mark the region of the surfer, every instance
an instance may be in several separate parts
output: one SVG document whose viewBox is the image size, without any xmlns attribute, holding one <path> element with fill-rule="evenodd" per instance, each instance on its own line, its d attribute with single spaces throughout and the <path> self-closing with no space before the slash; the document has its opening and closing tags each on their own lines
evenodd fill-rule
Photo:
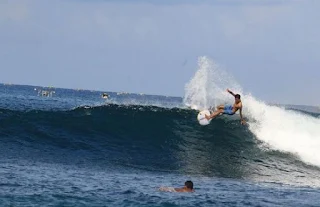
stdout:
<svg viewBox="0 0 320 207">
<path fill-rule="evenodd" d="M 109 95 L 107 93 L 103 93 L 102 96 L 102 98 L 107 99 L 109 98 Z"/>
<path fill-rule="evenodd" d="M 235 97 L 235 101 L 233 105 L 220 105 L 218 106 L 216 111 L 211 114 L 210 116 L 206 115 L 205 116 L 207 120 L 213 119 L 214 118 L 220 114 L 222 113 L 223 114 L 234 115 L 239 109 L 240 113 L 241 124 L 245 124 L 245 120 L 243 119 L 242 112 L 242 106 L 241 97 L 239 94 L 235 94 L 231 91 L 228 88 L 227 91 L 228 92 Z"/>
<path fill-rule="evenodd" d="M 191 181 L 186 181 L 184 187 L 180 188 L 166 187 L 160 187 L 159 189 L 160 191 L 171 192 L 194 192 L 193 187 L 193 182 Z"/>
</svg>

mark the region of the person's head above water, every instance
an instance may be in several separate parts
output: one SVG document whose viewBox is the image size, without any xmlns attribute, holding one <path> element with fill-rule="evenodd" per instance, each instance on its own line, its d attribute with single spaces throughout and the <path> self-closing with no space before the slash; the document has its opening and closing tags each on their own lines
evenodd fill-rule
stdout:
<svg viewBox="0 0 320 207">
<path fill-rule="evenodd" d="M 186 181 L 185 183 L 185 187 L 191 190 L 193 190 L 193 182 L 191 181 Z"/>
</svg>

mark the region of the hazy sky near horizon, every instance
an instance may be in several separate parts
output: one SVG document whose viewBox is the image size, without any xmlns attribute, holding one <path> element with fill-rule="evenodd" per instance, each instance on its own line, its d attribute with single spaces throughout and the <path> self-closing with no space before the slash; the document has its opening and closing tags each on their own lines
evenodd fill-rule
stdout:
<svg viewBox="0 0 320 207">
<path fill-rule="evenodd" d="M 0 0 L 0 82 L 22 84 L 115 91 L 122 91 L 165 95 L 184 96 L 184 85 L 192 78 L 197 68 L 197 59 L 201 56 L 209 57 L 235 78 L 245 91 L 264 101 L 278 103 L 320 105 L 319 91 L 320 87 L 320 1 L 312 0 L 240 0 L 163 0 L 159 1 L 131 0 Z"/>
</svg>

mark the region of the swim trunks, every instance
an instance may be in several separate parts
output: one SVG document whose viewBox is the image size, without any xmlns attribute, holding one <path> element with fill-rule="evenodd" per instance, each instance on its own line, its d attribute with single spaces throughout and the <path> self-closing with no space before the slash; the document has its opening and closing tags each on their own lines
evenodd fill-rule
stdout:
<svg viewBox="0 0 320 207">
<path fill-rule="evenodd" d="M 224 110 L 223 114 L 233 115 L 234 113 L 232 109 L 233 109 L 233 106 L 232 105 L 228 105 L 224 107 Z"/>
</svg>

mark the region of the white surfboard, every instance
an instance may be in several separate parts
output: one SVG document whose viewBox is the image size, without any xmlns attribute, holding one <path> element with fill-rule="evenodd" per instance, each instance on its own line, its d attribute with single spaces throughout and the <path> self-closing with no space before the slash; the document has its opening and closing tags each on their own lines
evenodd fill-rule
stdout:
<svg viewBox="0 0 320 207">
<path fill-rule="evenodd" d="M 198 120 L 200 125 L 206 125 L 210 124 L 210 123 L 212 119 L 208 120 L 205 118 L 205 115 L 210 115 L 210 111 L 208 110 L 203 110 L 199 112 L 197 116 L 197 120 Z"/>
</svg>

